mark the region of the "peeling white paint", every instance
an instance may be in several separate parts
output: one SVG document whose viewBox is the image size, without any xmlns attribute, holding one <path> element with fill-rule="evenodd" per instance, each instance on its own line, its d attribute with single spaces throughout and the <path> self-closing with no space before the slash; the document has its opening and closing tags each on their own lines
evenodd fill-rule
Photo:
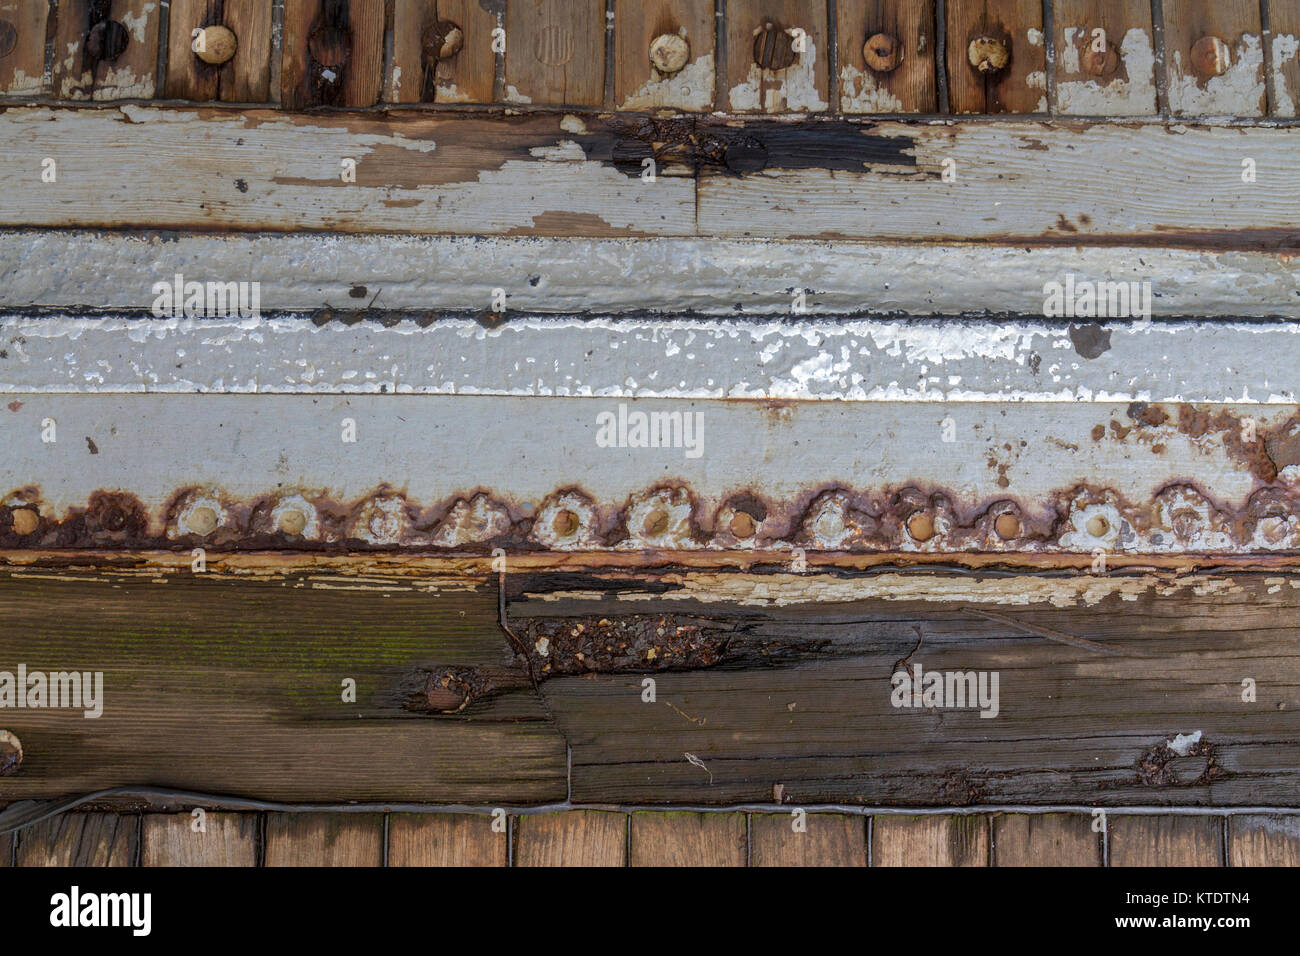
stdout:
<svg viewBox="0 0 1300 956">
<path fill-rule="evenodd" d="M 840 69 L 841 111 L 851 113 L 896 113 L 907 112 L 901 100 L 883 85 L 875 73 L 869 69 L 860 69 L 850 64 L 843 64 Z"/>
<path fill-rule="evenodd" d="M 710 53 L 694 59 L 676 74 L 664 76 L 652 69 L 653 76 L 639 89 L 629 94 L 621 105 L 620 109 L 650 109 L 667 108 L 696 111 L 707 109 L 712 104 L 715 78 L 715 57 Z"/>
<path fill-rule="evenodd" d="M 791 66 L 781 71 L 767 71 L 751 62 L 746 80 L 732 88 L 729 93 L 730 108 L 737 111 L 793 112 L 826 110 L 829 105 L 822 97 L 818 87 L 819 71 L 817 67 L 818 51 L 812 36 L 805 34 L 805 48 Z"/>
<path fill-rule="evenodd" d="M 1263 50 L 1259 36 L 1244 33 L 1232 51 L 1232 62 L 1224 74 L 1211 78 L 1202 86 L 1191 67 L 1189 53 L 1174 49 L 1169 80 L 1169 96 L 1171 108 L 1177 113 L 1194 116 L 1257 116 L 1261 114 L 1264 91 L 1263 72 Z"/>
<path fill-rule="evenodd" d="M 1283 116 L 1297 116 L 1297 97 L 1300 97 L 1300 90 L 1292 90 L 1287 83 L 1286 67 L 1300 56 L 1300 38 L 1289 34 L 1280 34 L 1273 37 L 1273 66 L 1275 78 L 1276 110 L 1277 114 Z"/>
<path fill-rule="evenodd" d="M 1092 78 L 1060 81 L 1057 85 L 1057 108 L 1062 113 L 1097 116 L 1112 115 L 1146 115 L 1154 113 L 1156 108 L 1155 55 L 1150 35 L 1142 28 L 1131 28 L 1117 45 L 1126 78 L 1116 77 L 1104 82 Z M 1087 30 L 1069 27 L 1065 29 L 1065 45 L 1061 52 L 1063 69 L 1067 74 L 1076 75 L 1081 73 L 1080 51 L 1091 41 Z"/>
</svg>

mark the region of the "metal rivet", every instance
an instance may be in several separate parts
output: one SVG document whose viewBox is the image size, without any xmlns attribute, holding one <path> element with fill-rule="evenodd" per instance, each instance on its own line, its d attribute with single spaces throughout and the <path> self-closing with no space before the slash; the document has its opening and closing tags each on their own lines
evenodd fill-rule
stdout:
<svg viewBox="0 0 1300 956">
<path fill-rule="evenodd" d="M 647 537 L 653 537 L 661 535 L 667 531 L 669 522 L 669 515 L 667 511 L 662 509 L 656 509 L 649 514 L 645 520 L 643 527 L 643 534 Z"/>
<path fill-rule="evenodd" d="M 18 508 L 13 510 L 11 515 L 13 531 L 18 535 L 25 536 L 35 532 L 39 525 L 39 516 L 34 510 L 27 508 Z"/>
<path fill-rule="evenodd" d="M 464 35 L 462 29 L 454 22 L 447 20 L 440 20 L 426 29 L 422 38 L 423 55 L 426 63 L 450 59 L 456 56 L 463 47 Z"/>
<path fill-rule="evenodd" d="M 0 21 L 0 59 L 7 57 L 17 45 L 18 33 L 16 27 L 11 23 L 7 21 Z"/>
<path fill-rule="evenodd" d="M 221 65 L 230 61 L 236 54 L 238 47 L 238 40 L 234 32 L 222 25 L 211 25 L 204 28 L 195 36 L 192 47 L 199 59 L 208 64 Z"/>
<path fill-rule="evenodd" d="M 995 520 L 994 527 L 996 534 L 1003 540 L 1013 540 L 1021 534 L 1021 525 L 1017 516 L 1011 513 L 1004 513 Z"/>
<path fill-rule="evenodd" d="M 1006 41 L 992 36 L 982 35 L 972 40 L 968 48 L 968 58 L 971 65 L 981 73 L 986 74 L 996 73 L 1006 68 L 1010 59 L 1010 54 Z"/>
<path fill-rule="evenodd" d="M 200 505 L 191 509 L 184 519 L 184 531 L 202 537 L 212 533 L 216 528 L 219 520 L 217 512 L 214 508 L 206 505 Z"/>
<path fill-rule="evenodd" d="M 1198 76 L 1206 79 L 1224 74 L 1231 67 L 1231 51 L 1227 44 L 1217 36 L 1205 36 L 1196 41 L 1191 50 L 1191 65 Z"/>
<path fill-rule="evenodd" d="M 1095 515 L 1086 522 L 1086 529 L 1089 534 L 1095 538 L 1102 538 L 1106 536 L 1110 530 L 1110 525 L 1107 519 L 1101 515 Z"/>
<path fill-rule="evenodd" d="M 111 62 L 116 60 L 125 50 L 129 43 L 129 33 L 121 23 L 111 20 L 104 20 L 94 25 L 87 35 L 85 43 L 85 52 L 95 62 Z"/>
<path fill-rule="evenodd" d="M 0 776 L 10 776 L 16 774 L 23 762 L 23 749 L 18 737 L 9 731 L 0 729 Z"/>
<path fill-rule="evenodd" d="M 767 19 L 756 32 L 753 48 L 754 61 L 761 68 L 774 71 L 788 68 L 798 59 L 791 35 L 772 21 Z"/>
<path fill-rule="evenodd" d="M 736 539 L 748 539 L 754 535 L 757 527 L 755 520 L 752 516 L 740 510 L 734 514 L 729 524 L 729 530 Z"/>
<path fill-rule="evenodd" d="M 580 526 L 580 520 L 577 514 L 571 510 L 562 509 L 555 516 L 552 523 L 552 527 L 556 536 L 560 538 L 568 538 L 576 534 Z"/>
<path fill-rule="evenodd" d="M 935 536 L 935 525 L 933 517 L 923 512 L 916 512 L 908 521 L 907 525 L 908 531 L 912 538 L 919 542 L 926 542 Z"/>
<path fill-rule="evenodd" d="M 301 510 L 294 508 L 286 508 L 279 516 L 277 524 L 278 530 L 285 534 L 294 536 L 302 534 L 307 524 L 307 516 Z"/>
<path fill-rule="evenodd" d="M 677 73 L 684 68 L 689 60 L 690 50 L 688 41 L 680 34 L 661 34 L 652 40 L 649 47 L 649 58 L 654 68 L 662 74 L 669 75 Z"/>
<path fill-rule="evenodd" d="M 874 71 L 880 73 L 888 73 L 897 68 L 903 60 L 903 48 L 901 42 L 895 37 L 886 33 L 877 33 L 869 38 L 864 45 L 863 52 L 866 65 Z"/>
</svg>

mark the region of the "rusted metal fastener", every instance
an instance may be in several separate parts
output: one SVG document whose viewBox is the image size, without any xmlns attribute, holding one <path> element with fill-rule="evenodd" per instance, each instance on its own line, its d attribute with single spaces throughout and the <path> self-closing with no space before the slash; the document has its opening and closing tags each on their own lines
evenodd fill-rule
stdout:
<svg viewBox="0 0 1300 956">
<path fill-rule="evenodd" d="M 774 71 L 785 69 L 794 64 L 798 56 L 794 48 L 794 41 L 789 31 L 779 26 L 773 21 L 767 20 L 756 30 L 753 51 L 754 62 L 761 68 Z"/>
<path fill-rule="evenodd" d="M 14 533 L 23 536 L 29 535 L 36 531 L 39 525 L 39 514 L 31 508 L 17 508 L 12 510 L 11 515 L 12 526 Z"/>
<path fill-rule="evenodd" d="M 972 67 L 986 75 L 1000 72 L 1006 68 L 1010 60 L 1010 52 L 1008 44 L 1005 40 L 988 35 L 981 35 L 972 40 L 968 48 L 968 59 Z"/>
<path fill-rule="evenodd" d="M 690 58 L 690 47 L 686 38 L 678 34 L 662 34 L 655 37 L 649 45 L 649 57 L 652 65 L 660 74 L 669 75 L 677 73 L 685 67 Z"/>
<path fill-rule="evenodd" d="M 124 52 L 129 43 L 129 33 L 121 23 L 113 20 L 101 20 L 91 27 L 85 39 L 85 53 L 92 62 L 113 62 Z"/>
<path fill-rule="evenodd" d="M 3 59 L 11 53 L 17 44 L 18 33 L 16 28 L 11 22 L 0 20 L 0 59 Z"/>
<path fill-rule="evenodd" d="M 426 29 L 422 37 L 422 50 L 425 63 L 430 64 L 455 57 L 463 49 L 464 35 L 460 26 L 450 20 L 439 20 Z"/>
<path fill-rule="evenodd" d="M 925 542 L 934 537 L 936 530 L 933 516 L 925 512 L 916 512 L 909 519 L 907 523 L 908 532 L 913 539 L 919 542 Z"/>
<path fill-rule="evenodd" d="M 888 33 L 877 33 L 868 38 L 863 48 L 864 59 L 868 67 L 878 73 L 891 72 L 900 65 L 904 57 L 903 47 L 899 39 Z"/>
<path fill-rule="evenodd" d="M 1021 534 L 1021 523 L 1017 516 L 1009 512 L 998 516 L 994 523 L 994 529 L 999 538 L 1003 540 L 1013 540 Z"/>
<path fill-rule="evenodd" d="M 757 525 L 754 517 L 742 511 L 736 511 L 729 523 L 729 530 L 734 537 L 740 540 L 744 540 L 753 537 L 757 529 Z"/>
<path fill-rule="evenodd" d="M 0 776 L 10 776 L 17 773 L 23 761 L 23 751 L 21 743 L 16 735 L 7 730 L 0 729 Z"/>
<path fill-rule="evenodd" d="M 198 31 L 193 40 L 192 49 L 202 62 L 213 65 L 222 65 L 234 58 L 238 48 L 238 39 L 233 31 L 222 25 L 209 25 Z"/>
<path fill-rule="evenodd" d="M 1222 75 L 1231 67 L 1231 50 L 1223 40 L 1213 35 L 1200 38 L 1191 48 L 1191 64 L 1194 71 L 1201 79 L 1208 79 Z"/>
<path fill-rule="evenodd" d="M 1084 70 L 1090 75 L 1099 77 L 1113 75 L 1118 68 L 1120 60 L 1119 52 L 1113 44 L 1106 42 L 1104 50 L 1097 50 L 1092 40 L 1087 40 L 1087 51 L 1083 59 Z"/>
</svg>

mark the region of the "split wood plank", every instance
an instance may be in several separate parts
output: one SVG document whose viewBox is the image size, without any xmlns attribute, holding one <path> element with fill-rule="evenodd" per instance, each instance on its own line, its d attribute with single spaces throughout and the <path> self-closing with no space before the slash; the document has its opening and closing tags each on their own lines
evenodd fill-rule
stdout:
<svg viewBox="0 0 1300 956">
<path fill-rule="evenodd" d="M 715 52 L 715 8 L 713 0 L 615 0 L 614 68 L 614 102 L 619 110 L 664 109 L 686 111 L 706 111 L 712 108 L 715 98 L 716 69 Z M 689 47 L 685 65 L 675 72 L 662 72 L 651 62 L 650 49 L 654 39 L 665 35 L 681 37 Z"/>
<path fill-rule="evenodd" d="M 797 0 L 725 0 L 725 90 L 720 98 L 723 106 L 733 112 L 784 113 L 825 112 L 829 107 L 829 32 L 826 4 Z M 771 51 L 777 58 L 771 67 L 759 64 L 756 59 L 756 43 Z M 791 59 L 790 65 L 777 67 Z"/>
<path fill-rule="evenodd" d="M 1109 865 L 1113 867 L 1219 867 L 1223 865 L 1223 818 L 1213 816 L 1162 815 L 1112 815 L 1108 821 Z"/>
<path fill-rule="evenodd" d="M 630 814 L 629 865 L 636 867 L 744 867 L 747 863 L 747 822 L 744 814 L 671 811 L 641 811 Z"/>
<path fill-rule="evenodd" d="M 272 8 L 261 0 L 172 0 L 168 29 L 169 39 L 165 91 L 166 97 L 199 101 L 217 100 L 240 103 L 263 103 L 271 100 Z M 222 66 L 205 63 L 194 50 L 194 35 L 198 29 L 214 25 L 226 26 L 235 36 L 238 43 L 234 57 Z"/>
<path fill-rule="evenodd" d="M 622 813 L 605 811 L 564 811 L 553 813 L 524 815 L 515 820 L 515 866 L 527 867 L 586 866 L 619 867 L 627 866 L 628 816 Z"/>
<path fill-rule="evenodd" d="M 45 58 L 47 29 L 50 7 L 48 0 L 0 0 L 0 96 L 34 96 L 45 90 Z"/>
<path fill-rule="evenodd" d="M 92 813 L 66 813 L 27 827 L 19 833 L 17 847 L 17 865 L 21 867 L 129 867 L 135 865 L 139 844 L 140 815 L 136 814 Z"/>
<path fill-rule="evenodd" d="M 858 815 L 822 813 L 809 813 L 806 817 L 806 832 L 794 832 L 792 816 L 779 814 L 751 814 L 750 819 L 750 865 L 757 867 L 819 866 L 838 867 L 861 867 L 866 865 L 866 818 Z"/>
<path fill-rule="evenodd" d="M 1078 867 L 1098 867 L 1102 865 L 1102 834 L 1092 831 L 1092 818 L 1079 814 L 1052 813 L 1048 814 L 998 814 L 992 820 L 994 865 L 1001 867 L 1022 866 Z"/>
<path fill-rule="evenodd" d="M 160 0 L 111 0 L 108 22 L 117 25 L 100 32 L 109 35 L 125 36 L 125 46 L 119 55 L 111 60 L 94 58 L 95 46 L 86 47 L 92 25 L 89 20 L 91 0 L 62 0 L 58 3 L 53 65 L 54 96 L 59 99 L 107 101 L 130 99 L 149 99 L 155 95 L 160 24 L 162 13 Z"/>
<path fill-rule="evenodd" d="M 1273 115 L 1290 118 L 1300 116 L 1300 0 L 1271 0 L 1269 7 L 1270 28 L 1271 36 L 1267 45 L 1271 50 L 1268 68 L 1272 71 L 1274 100 L 1272 106 Z"/>
<path fill-rule="evenodd" d="M 604 0 L 510 0 L 506 8 L 505 99 L 508 103 L 556 106 L 601 106 L 604 101 L 606 62 L 605 50 L 606 22 Z"/>
<path fill-rule="evenodd" d="M 1265 88 L 1260 4 L 1255 0 L 1180 0 L 1164 4 L 1166 64 L 1170 106 L 1173 113 L 1182 116 L 1263 116 L 1265 106 Z"/>
<path fill-rule="evenodd" d="M 989 865 L 989 819 L 983 815 L 929 815 L 907 816 L 889 814 L 874 816 L 871 827 L 872 866 L 887 867 L 984 867 Z"/>
<path fill-rule="evenodd" d="M 383 76 L 385 33 L 385 0 L 285 0 L 283 30 L 283 59 L 281 75 L 281 102 L 288 109 L 302 109 L 315 106 L 366 107 L 376 104 L 380 98 Z"/>
<path fill-rule="evenodd" d="M 1043 26 L 1043 8 L 1040 0 L 950 0 L 947 4 L 946 54 L 950 107 L 953 113 L 1002 113 L 1025 114 L 1047 112 L 1046 47 Z M 984 45 L 992 56 L 976 57 L 985 69 L 978 68 L 972 61 L 971 47 L 977 41 Z"/>
<path fill-rule="evenodd" d="M 270 813 L 266 815 L 265 867 L 321 866 L 340 867 L 376 867 L 384 865 L 384 818 L 382 814 L 354 813 Z"/>
<path fill-rule="evenodd" d="M 839 0 L 837 7 L 837 33 L 840 110 L 846 113 L 938 113 L 936 12 L 934 0 Z M 865 48 L 867 41 L 880 35 L 893 41 L 901 59 L 894 68 L 884 68 L 893 61 L 880 53 L 890 48 L 886 41 L 877 41 L 876 68 L 867 62 Z"/>
<path fill-rule="evenodd" d="M 1300 818 L 1289 815 L 1235 815 L 1228 818 L 1227 844 L 1228 862 L 1232 867 L 1255 866 L 1300 866 Z"/>
<path fill-rule="evenodd" d="M 1054 0 L 1054 22 L 1056 53 L 1055 111 L 1064 114 L 1099 116 L 1153 115 L 1157 112 L 1156 65 L 1152 9 L 1148 0 Z"/>
<path fill-rule="evenodd" d="M 493 5 L 474 0 L 394 0 L 393 61 L 383 97 L 389 103 L 492 103 L 498 54 L 493 51 L 493 31 L 504 26 L 504 18 L 494 11 Z M 446 57 L 425 57 L 424 38 L 442 36 L 437 30 L 439 23 L 452 24 L 461 31 L 460 49 Z M 449 36 L 451 27 L 443 27 Z"/>
<path fill-rule="evenodd" d="M 493 817 L 478 814 L 430 813 L 426 814 L 401 813 L 389 815 L 388 846 L 388 866 L 447 867 L 505 867 L 509 861 L 509 832 L 493 830 Z"/>
<path fill-rule="evenodd" d="M 260 822 L 258 814 L 246 813 L 206 812 L 199 819 L 189 812 L 177 813 L 148 813 L 143 816 L 141 830 L 141 860 L 143 866 L 156 867 L 173 866 L 196 867 L 251 867 L 257 864 L 257 836 Z"/>
</svg>

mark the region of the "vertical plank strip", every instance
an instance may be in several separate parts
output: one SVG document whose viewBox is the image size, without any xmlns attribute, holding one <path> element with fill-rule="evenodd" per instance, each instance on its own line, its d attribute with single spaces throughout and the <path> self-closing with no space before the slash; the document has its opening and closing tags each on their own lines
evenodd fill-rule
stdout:
<svg viewBox="0 0 1300 956">
<path fill-rule="evenodd" d="M 385 101 L 399 103 L 492 103 L 497 55 L 493 50 L 493 31 L 498 25 L 498 16 L 489 9 L 494 5 L 472 0 L 395 0 L 392 70 L 385 86 Z"/>
<path fill-rule="evenodd" d="M 268 102 L 271 94 L 270 86 L 272 43 L 272 7 L 258 0 L 172 0 L 168 31 L 168 62 L 165 84 L 166 97 L 199 101 L 215 100 L 254 103 Z M 225 26 L 236 36 L 237 46 L 233 58 L 223 65 L 206 64 L 193 49 L 193 37 L 196 30 L 212 25 Z"/>
<path fill-rule="evenodd" d="M 1043 29 L 1043 8 L 1039 0 L 947 0 L 946 53 L 950 108 L 953 113 L 1038 113 L 1047 111 L 1046 44 Z"/>
<path fill-rule="evenodd" d="M 562 812 L 522 816 L 517 819 L 514 857 L 516 866 L 528 867 L 590 866 L 617 867 L 627 866 L 627 814 L 604 811 L 566 811 Z"/>
<path fill-rule="evenodd" d="M 817 813 L 806 815 L 806 831 L 795 832 L 793 816 L 780 814 L 753 814 L 750 818 L 750 865 L 757 867 L 776 867 L 783 866 L 864 867 L 866 863 L 865 817 L 857 815 Z"/>
<path fill-rule="evenodd" d="M 713 0 L 615 0 L 614 102 L 619 109 L 671 109 L 685 111 L 706 111 L 713 107 L 716 68 L 715 57 L 715 12 Z"/>
<path fill-rule="evenodd" d="M 384 820 L 382 814 L 272 813 L 266 816 L 265 865 L 269 867 L 298 866 L 356 866 L 375 867 L 383 865 L 383 840 Z"/>
<path fill-rule="evenodd" d="M 0 96 L 28 96 L 41 93 L 44 88 L 46 33 L 50 8 L 47 0 L 0 0 Z"/>
<path fill-rule="evenodd" d="M 58 7 L 54 46 L 53 81 L 55 96 L 61 99 L 107 101 L 123 99 L 148 99 L 155 95 L 161 8 L 160 0 L 112 0 L 107 20 L 93 26 L 90 22 L 91 0 L 61 0 Z"/>
<path fill-rule="evenodd" d="M 1161 815 L 1111 816 L 1108 824 L 1110 866 L 1115 867 L 1217 867 L 1223 864 L 1223 820 L 1217 816 Z"/>
<path fill-rule="evenodd" d="M 938 111 L 936 9 L 934 0 L 837 0 L 837 63 L 839 78 L 839 109 L 846 113 L 932 113 Z"/>
<path fill-rule="evenodd" d="M 493 831 L 493 818 L 484 815 L 439 813 L 421 814 L 402 813 L 390 815 L 388 835 L 388 865 L 402 867 L 503 867 L 508 865 L 509 847 L 509 833 Z"/>
<path fill-rule="evenodd" d="M 557 106 L 564 105 L 597 107 L 603 105 L 606 66 L 605 47 L 605 0 L 511 0 L 506 9 L 505 100 L 511 103 Z"/>
<path fill-rule="evenodd" d="M 19 867 L 129 867 L 135 865 L 139 843 L 140 816 L 135 814 L 93 813 L 67 813 L 33 825 L 19 832 L 17 848 L 17 862 Z"/>
<path fill-rule="evenodd" d="M 1003 814 L 995 817 L 993 823 L 993 854 L 995 865 L 1001 867 L 1045 866 L 1053 867 L 1098 867 L 1102 865 L 1102 851 L 1101 834 L 1092 831 L 1091 818 L 1078 814 Z"/>
<path fill-rule="evenodd" d="M 143 815 L 141 829 L 141 862 L 146 867 L 173 866 L 198 867 L 251 867 L 256 865 L 256 842 L 259 820 L 258 814 L 206 812 L 200 819 L 188 812 L 178 813 L 152 813 Z"/>
<path fill-rule="evenodd" d="M 1270 0 L 1269 11 L 1271 38 L 1271 59 L 1270 68 L 1273 73 L 1275 100 L 1273 111 L 1277 117 L 1300 117 L 1300 0 Z"/>
<path fill-rule="evenodd" d="M 634 867 L 657 866 L 745 866 L 747 861 L 747 824 L 744 813 L 711 813 L 642 811 L 631 814 L 629 845 L 629 864 Z"/>
<path fill-rule="evenodd" d="M 1258 0 L 1178 0 L 1164 3 L 1167 70 L 1171 110 L 1178 116 L 1262 116 L 1265 108 L 1265 92 L 1261 16 Z"/>
<path fill-rule="evenodd" d="M 283 62 L 281 74 L 281 101 L 287 109 L 300 109 L 315 106 L 368 107 L 377 103 L 381 93 L 386 25 L 384 0 L 285 0 L 283 36 Z"/>
<path fill-rule="evenodd" d="M 725 108 L 735 112 L 795 113 L 826 111 L 829 107 L 829 58 L 827 9 L 825 3 L 796 0 L 727 0 L 725 11 L 725 66 L 726 90 L 720 98 Z"/>
<path fill-rule="evenodd" d="M 875 816 L 872 821 L 872 866 L 983 867 L 989 864 L 989 820 L 985 815 L 954 816 L 932 815 L 908 816 L 890 814 Z"/>
<path fill-rule="evenodd" d="M 1235 867 L 1258 866 L 1300 866 L 1300 819 L 1295 816 L 1267 815 L 1237 815 L 1229 818 L 1227 856 L 1229 865 Z"/>
<path fill-rule="evenodd" d="M 1054 29 L 1056 40 L 1056 59 L 1055 110 L 1064 114 L 1101 116 L 1154 115 L 1157 109 L 1154 30 L 1150 0 L 1054 0 Z"/>
</svg>

